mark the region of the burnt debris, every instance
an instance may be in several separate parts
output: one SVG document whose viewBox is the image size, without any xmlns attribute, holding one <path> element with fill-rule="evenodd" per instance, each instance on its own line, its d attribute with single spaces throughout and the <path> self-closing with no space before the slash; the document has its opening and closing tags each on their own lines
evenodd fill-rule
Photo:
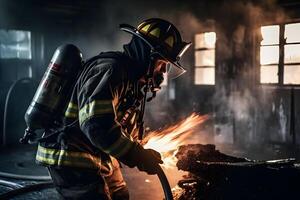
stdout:
<svg viewBox="0 0 300 200">
<path fill-rule="evenodd" d="M 175 199 L 180 200 L 188 200 L 192 199 L 199 200 L 221 200 L 234 199 L 238 200 L 283 199 L 295 199 L 300 193 L 298 186 L 300 181 L 300 164 L 296 164 L 295 159 L 287 159 L 267 161 L 258 161 L 235 157 L 224 154 L 215 149 L 215 146 L 210 144 L 207 145 L 195 144 L 193 145 L 185 145 L 180 147 L 176 156 L 178 159 L 177 165 L 178 169 L 189 172 L 188 175 L 178 182 L 178 186 L 175 192 Z"/>
</svg>

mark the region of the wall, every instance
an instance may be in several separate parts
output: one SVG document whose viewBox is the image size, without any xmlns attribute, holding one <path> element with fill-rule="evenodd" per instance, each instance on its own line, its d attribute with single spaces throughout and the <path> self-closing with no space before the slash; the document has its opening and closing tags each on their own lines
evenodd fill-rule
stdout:
<svg viewBox="0 0 300 200">
<path fill-rule="evenodd" d="M 217 34 L 216 61 L 216 84 L 214 88 L 197 86 L 193 91 L 193 99 L 199 99 L 198 104 L 201 111 L 201 107 L 212 108 L 214 115 L 214 134 L 215 142 L 233 144 L 243 149 L 251 148 L 258 149 L 276 145 L 282 146 L 287 149 L 291 147 L 295 142 L 299 143 L 299 125 L 300 119 L 297 113 L 299 105 L 297 101 L 299 94 L 299 88 L 295 86 L 294 93 L 294 104 L 290 103 L 292 102 L 291 87 L 274 87 L 264 86 L 259 83 L 259 49 L 261 38 L 259 29 L 262 25 L 290 21 L 294 19 L 298 19 L 297 12 L 299 5 L 293 1 L 282 6 L 276 4 L 276 1 L 267 1 L 261 2 L 257 1 L 227 1 L 214 6 L 215 12 L 210 18 L 215 21 L 214 30 Z M 201 14 L 193 13 L 198 20 L 204 17 Z M 294 126 L 291 119 L 291 111 L 294 111 Z M 296 136 L 291 135 L 291 129 L 294 127 Z M 201 94 L 209 98 L 205 100 Z M 211 102 L 211 106 L 207 106 L 207 102 Z"/>
<path fill-rule="evenodd" d="M 157 99 L 153 101 L 147 114 L 150 125 L 163 126 L 162 119 L 169 123 L 175 120 L 182 118 L 194 111 L 203 114 L 210 113 L 212 117 L 209 123 L 208 135 L 220 142 L 234 143 L 241 146 L 248 146 L 275 141 L 287 143 L 291 141 L 289 133 L 291 96 L 290 89 L 262 87 L 258 82 L 259 78 L 259 59 L 257 53 L 261 37 L 257 31 L 262 24 L 291 18 L 295 18 L 299 5 L 294 3 L 288 4 L 286 0 L 284 6 L 278 6 L 277 1 L 226 1 L 146 1 L 110 1 L 106 0 L 98 1 L 94 0 L 88 1 L 41 1 L 30 0 L 25 2 L 9 1 L 1 1 L 0 27 L 30 30 L 33 32 L 33 55 L 34 79 L 39 80 L 43 73 L 56 47 L 63 43 L 73 43 L 81 49 L 85 58 L 95 55 L 101 51 L 116 50 L 121 50 L 123 44 L 129 41 L 130 36 L 118 30 L 118 24 L 125 23 L 136 25 L 145 18 L 152 17 L 161 17 L 172 21 L 181 31 L 184 38 L 188 41 L 193 41 L 196 33 L 207 31 L 217 31 L 216 86 L 197 86 L 193 85 L 194 74 L 193 69 L 194 57 L 192 47 L 183 60 L 183 64 L 187 66 L 188 72 L 183 76 L 171 82 L 175 85 L 175 100 L 169 100 L 168 92 L 162 92 Z M 8 87 L 16 78 L 5 76 L 12 73 L 13 66 L 1 65 L 0 94 L 0 116 L 3 111 L 4 98 Z M 299 110 L 298 100 L 300 91 L 295 89 L 295 110 Z M 299 133 L 299 117 L 296 111 L 296 133 Z M 283 133 L 287 139 L 283 141 Z"/>
</svg>

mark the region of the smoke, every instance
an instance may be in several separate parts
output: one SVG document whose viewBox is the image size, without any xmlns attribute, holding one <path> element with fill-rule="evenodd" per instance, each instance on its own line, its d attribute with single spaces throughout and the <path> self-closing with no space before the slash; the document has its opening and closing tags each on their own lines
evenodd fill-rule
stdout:
<svg viewBox="0 0 300 200">
<path fill-rule="evenodd" d="M 283 105 L 283 100 L 281 97 L 280 101 L 279 112 L 278 110 L 279 117 L 280 131 L 283 143 L 284 142 L 286 142 L 287 138 L 287 133 L 286 129 L 287 121 L 287 115 L 284 110 Z"/>
<path fill-rule="evenodd" d="M 250 111 L 254 107 L 256 102 L 254 98 L 248 89 L 244 90 L 246 91 L 240 92 L 235 92 L 230 95 L 225 101 L 229 102 L 228 103 L 228 108 L 232 111 L 235 118 L 236 119 L 242 121 L 247 121 L 252 118 Z"/>
<path fill-rule="evenodd" d="M 236 143 L 246 147 L 256 143 L 264 142 L 267 138 L 266 134 L 270 134 L 272 129 L 268 129 L 268 126 L 274 127 L 276 123 L 280 126 L 280 134 L 283 141 L 285 142 L 287 115 L 282 105 L 278 103 L 273 92 L 266 92 L 264 88 L 257 88 L 257 84 L 256 71 L 259 64 L 259 60 L 253 60 L 253 58 L 259 58 L 256 49 L 254 45 L 259 45 L 261 40 L 260 27 L 270 23 L 281 23 L 290 19 L 290 13 L 288 13 L 281 8 L 273 1 L 267 1 L 255 4 L 250 2 L 240 1 L 236 1 L 229 3 L 224 3 L 216 13 L 215 22 L 218 43 L 217 56 L 218 63 L 216 91 L 213 98 L 215 114 L 215 142 L 226 143 Z M 276 107 L 278 112 L 272 113 L 271 108 L 272 102 Z M 270 120 L 270 118 L 276 118 L 276 120 Z"/>
<path fill-rule="evenodd" d="M 97 10 L 92 13 L 93 23 L 85 26 L 82 31 L 79 30 L 83 27 L 76 27 L 76 31 L 77 35 L 72 35 L 69 41 L 75 41 L 83 50 L 87 56 L 91 56 L 101 51 L 121 51 L 123 45 L 129 42 L 131 35 L 119 30 L 119 24 L 124 23 L 129 24 L 135 27 L 144 20 L 148 18 L 163 18 L 172 21 L 171 19 L 176 19 L 181 16 L 176 15 L 180 12 L 173 1 L 160 2 L 160 6 L 157 6 L 157 2 L 142 2 L 134 0 L 120 1 L 111 1 L 105 0 L 98 3 L 99 10 Z M 171 2 L 174 4 L 170 7 Z"/>
<path fill-rule="evenodd" d="M 194 56 L 193 45 L 183 58 L 181 63 L 188 68 L 188 72 L 174 81 L 169 82 L 169 86 L 158 92 L 158 97 L 149 104 L 146 115 L 147 124 L 151 127 L 156 128 L 170 123 L 191 113 L 195 104 L 212 106 L 215 117 L 215 131 L 216 137 L 223 137 L 222 141 L 233 141 L 233 134 L 234 130 L 243 137 L 252 141 L 266 126 L 257 125 L 260 119 L 264 120 L 272 115 L 270 105 L 280 105 L 272 99 L 274 94 L 256 90 L 252 87 L 254 83 L 257 63 L 253 59 L 255 55 L 253 44 L 260 42 L 261 38 L 259 30 L 260 26 L 270 22 L 279 23 L 289 19 L 290 15 L 276 4 L 276 0 L 260 1 L 236 1 L 232 0 L 224 1 L 158 1 L 139 1 L 135 0 L 121 1 L 112 1 L 105 0 L 93 2 L 94 8 L 76 18 L 78 21 L 71 22 L 74 26 L 65 28 L 71 30 L 63 41 L 67 43 L 73 43 L 81 49 L 85 59 L 95 55 L 102 51 L 122 50 L 122 46 L 130 40 L 131 36 L 127 33 L 120 31 L 117 25 L 125 23 L 135 26 L 146 18 L 155 17 L 163 18 L 172 22 L 180 31 L 184 40 L 193 42 L 195 33 L 210 31 L 217 31 L 217 61 L 215 94 L 212 101 L 208 98 L 198 98 L 202 95 L 192 91 L 193 85 Z M 13 23 L 14 19 L 8 15 L 9 1 L 1 1 L 0 11 L 0 20 L 1 24 Z M 284 117 L 287 113 L 283 107 L 280 115 L 281 127 L 286 127 Z M 170 87 L 175 94 L 176 100 L 170 100 Z M 259 113 L 259 107 L 270 109 L 270 111 Z M 208 101 L 204 103 L 199 101 Z"/>
<path fill-rule="evenodd" d="M 277 5 L 275 1 L 267 1 L 256 3 L 241 1 L 226 1 L 213 8 L 215 12 L 208 11 L 212 8 L 207 8 L 207 13 L 215 13 L 207 18 L 203 16 L 204 7 L 194 8 L 186 8 L 170 13 L 163 13 L 160 17 L 170 20 L 178 27 L 182 34 L 183 38 L 189 38 L 193 40 L 194 34 L 213 30 L 217 32 L 217 64 L 216 89 L 212 101 L 213 110 L 215 118 L 214 123 L 214 129 L 199 130 L 199 135 L 195 137 L 195 141 L 211 141 L 209 137 L 205 138 L 204 135 L 210 135 L 215 132 L 215 142 L 226 143 L 238 143 L 245 147 L 250 145 L 264 142 L 267 136 L 265 132 L 272 132 L 273 129 L 267 129 L 267 126 L 276 127 L 272 123 L 278 124 L 282 140 L 285 140 L 287 119 L 287 114 L 282 105 L 275 100 L 275 94 L 271 92 L 266 92 L 265 89 L 257 88 L 257 82 L 256 71 L 260 62 L 252 58 L 257 58 L 257 52 L 254 45 L 259 45 L 261 39 L 260 27 L 271 22 L 275 23 L 281 23 L 290 19 L 290 14 Z M 191 77 L 194 65 L 192 48 L 183 59 L 183 63 L 189 67 L 189 72 L 181 77 L 175 88 L 180 89 L 180 94 L 175 90 L 177 98 L 184 99 L 184 103 L 174 106 L 166 104 L 167 98 L 167 92 L 163 92 L 158 95 L 160 100 L 152 103 L 147 116 L 154 119 L 150 125 L 162 125 L 162 119 L 165 123 L 169 123 L 177 117 L 183 118 L 193 108 L 192 104 L 206 105 L 202 102 L 197 102 L 197 94 L 191 94 L 191 90 L 190 86 L 193 85 Z M 271 109 L 272 102 L 276 107 L 276 112 L 272 113 Z M 275 121 L 269 119 L 276 117 Z M 157 118 L 159 123 L 155 122 Z"/>
<path fill-rule="evenodd" d="M 14 22 L 14 18 L 15 16 L 9 11 L 11 11 L 9 1 L 2 0 L 1 2 L 0 0 L 0 27 L 2 27 L 11 26 Z"/>
</svg>

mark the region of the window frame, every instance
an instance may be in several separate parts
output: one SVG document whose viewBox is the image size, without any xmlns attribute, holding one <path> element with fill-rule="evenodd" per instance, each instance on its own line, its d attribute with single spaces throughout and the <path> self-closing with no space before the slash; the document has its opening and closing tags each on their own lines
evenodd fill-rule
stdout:
<svg viewBox="0 0 300 200">
<path fill-rule="evenodd" d="M 272 86 L 291 87 L 300 87 L 300 83 L 298 84 L 284 84 L 284 70 L 285 66 L 290 65 L 290 66 L 295 65 L 300 65 L 300 62 L 290 63 L 285 63 L 284 59 L 285 57 L 285 46 L 288 45 L 292 45 L 297 44 L 295 45 L 300 45 L 300 41 L 298 42 L 287 43 L 285 37 L 284 32 L 285 34 L 285 25 L 291 24 L 300 23 L 300 19 L 286 22 L 264 24 L 260 26 L 259 30 L 261 30 L 261 27 L 266 26 L 270 26 L 275 25 L 279 26 L 279 44 L 271 44 L 263 45 L 259 44 L 259 80 L 259 84 L 265 86 Z M 262 46 L 278 46 L 279 48 L 279 59 L 277 64 L 271 63 L 273 64 L 264 64 L 262 65 L 260 62 L 261 61 L 260 54 L 260 50 Z M 277 65 L 278 69 L 278 83 L 261 83 L 261 66 L 272 66 L 273 65 Z"/>
<path fill-rule="evenodd" d="M 28 30 L 18 29 L 10 28 L 12 29 L 4 28 L 0 28 L 0 31 L 11 32 L 9 31 L 14 32 L 22 32 L 27 35 L 28 33 L 29 35 L 29 57 L 17 57 L 19 56 L 15 57 L 16 56 L 10 57 L 2 57 L 2 56 L 0 51 L 0 59 L 11 59 L 28 60 L 32 60 L 32 31 Z M 16 42 L 17 47 L 20 43 L 20 42 L 13 41 Z M 2 44 L 1 41 L 0 44 Z"/>
<path fill-rule="evenodd" d="M 216 44 L 217 38 L 214 45 L 214 47 L 204 47 L 196 48 L 196 35 L 201 34 L 203 34 L 213 32 L 216 34 L 216 32 L 214 31 L 206 31 L 204 32 L 200 32 L 195 34 L 194 37 L 195 44 L 194 49 L 194 68 L 193 72 L 194 72 L 193 80 L 193 84 L 196 86 L 215 86 L 216 84 Z M 214 83 L 212 84 L 202 84 L 204 83 L 198 84 L 196 82 L 196 69 L 206 69 L 204 68 L 209 68 L 214 69 Z M 214 65 L 212 66 L 206 65 L 196 66 L 196 52 L 207 51 L 211 51 L 209 50 L 214 50 Z"/>
<path fill-rule="evenodd" d="M 21 78 L 26 78 L 24 77 L 32 78 L 35 76 L 34 59 L 35 58 L 34 56 L 35 50 L 33 44 L 34 46 L 34 34 L 33 30 L 27 28 L 21 27 L 0 27 L 1 30 L 10 31 L 20 31 L 29 32 L 30 34 L 30 42 L 29 40 L 30 48 L 30 58 L 12 57 L 0 57 L 0 65 L 3 66 L 10 65 L 14 65 L 15 67 L 13 70 L 12 75 L 14 72 L 15 76 L 13 79 L 1 79 L 0 81 L 4 82 L 15 81 Z M 24 66 L 27 66 L 30 71 L 30 73 L 28 70 L 28 76 L 23 77 L 22 75 L 20 78 L 19 74 L 20 70 L 17 69 Z"/>
</svg>

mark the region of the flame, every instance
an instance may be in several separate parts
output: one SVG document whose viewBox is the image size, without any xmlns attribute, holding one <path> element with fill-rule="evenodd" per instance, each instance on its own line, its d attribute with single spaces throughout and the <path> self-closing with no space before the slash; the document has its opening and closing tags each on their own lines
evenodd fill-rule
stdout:
<svg viewBox="0 0 300 200">
<path fill-rule="evenodd" d="M 208 115 L 201 116 L 193 112 L 189 117 L 173 125 L 167 127 L 160 130 L 153 131 L 148 133 L 141 143 L 145 147 L 143 148 L 153 149 L 161 153 L 164 164 L 162 165 L 166 168 L 172 168 L 176 166 L 177 159 L 176 159 L 175 155 L 178 147 L 181 145 L 187 144 L 187 138 L 196 132 L 195 127 L 203 123 L 208 119 Z"/>
</svg>

